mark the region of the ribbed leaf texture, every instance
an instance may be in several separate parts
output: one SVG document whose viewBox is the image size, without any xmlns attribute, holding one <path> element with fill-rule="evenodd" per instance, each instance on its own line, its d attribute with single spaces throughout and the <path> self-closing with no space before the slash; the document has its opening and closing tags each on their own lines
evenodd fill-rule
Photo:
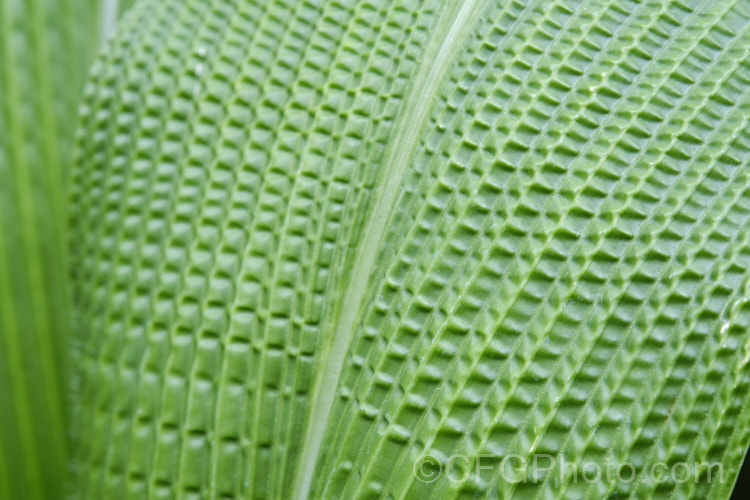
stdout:
<svg viewBox="0 0 750 500">
<path fill-rule="evenodd" d="M 747 2 L 484 0 L 143 0 L 132 7 L 94 69 L 84 100 L 72 197 L 72 251 L 82 384 L 74 400 L 79 415 L 78 492 L 85 498 L 620 498 L 727 498 L 750 438 L 749 346 L 750 101 L 750 6 Z M 511 454 L 528 461 L 540 453 L 558 457 L 556 468 L 534 481 L 510 482 L 497 462 Z M 569 463 L 632 464 L 634 480 L 586 480 L 560 467 L 560 458 Z M 705 466 L 688 480 L 652 477 L 652 466 L 659 463 L 722 463 L 722 481 Z M 459 469 L 426 481 L 416 473 L 425 453 L 445 465 L 455 453 Z M 475 459 L 488 454 L 496 460 L 474 474 Z"/>
<path fill-rule="evenodd" d="M 0 0 L 0 499 L 63 498 L 68 459 L 67 400 L 68 377 L 66 371 L 70 324 L 65 255 L 65 185 L 72 153 L 77 108 L 87 71 L 99 43 L 97 2 L 91 0 Z"/>
</svg>

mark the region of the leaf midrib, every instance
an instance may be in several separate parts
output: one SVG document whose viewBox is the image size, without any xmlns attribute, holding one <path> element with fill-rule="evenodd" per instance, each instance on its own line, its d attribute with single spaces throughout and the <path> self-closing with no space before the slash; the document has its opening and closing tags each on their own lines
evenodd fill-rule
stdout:
<svg viewBox="0 0 750 500">
<path fill-rule="evenodd" d="M 331 345 L 321 364 L 321 369 L 316 380 L 311 408 L 295 483 L 293 498 L 300 499 L 307 498 L 346 353 L 379 246 L 392 212 L 392 208 L 411 158 L 416 147 L 434 97 L 444 77 L 484 4 L 481 0 L 452 0 L 446 7 L 437 24 L 406 99 L 406 103 L 392 131 L 392 142 L 386 154 L 383 184 L 376 192 L 376 196 L 362 232 L 363 237 L 358 246 L 352 272 L 339 297 L 342 302 Z"/>
</svg>

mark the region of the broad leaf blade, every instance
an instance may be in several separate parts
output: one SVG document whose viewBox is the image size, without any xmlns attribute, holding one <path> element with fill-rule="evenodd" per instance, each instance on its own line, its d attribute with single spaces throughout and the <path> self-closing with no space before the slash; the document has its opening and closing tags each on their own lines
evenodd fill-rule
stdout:
<svg viewBox="0 0 750 500">
<path fill-rule="evenodd" d="M 87 435 L 80 457 L 84 492 L 91 497 L 185 494 L 263 497 L 560 497 L 727 497 L 748 443 L 747 162 L 747 13 L 744 5 L 666 2 L 403 2 L 138 2 L 97 66 L 84 104 L 74 199 L 76 306 L 83 323 L 85 386 L 76 399 Z M 490 454 L 489 467 L 456 482 L 447 473 L 428 483 L 414 472 L 426 453 L 445 465 L 457 453 L 471 467 Z M 535 482 L 508 482 L 498 462 L 511 455 L 527 461 L 537 454 L 556 457 L 556 467 Z M 637 480 L 576 480 L 559 460 L 576 463 L 632 464 Z M 722 481 L 710 480 L 705 466 L 688 482 L 651 476 L 654 464 L 722 463 Z"/>
</svg>

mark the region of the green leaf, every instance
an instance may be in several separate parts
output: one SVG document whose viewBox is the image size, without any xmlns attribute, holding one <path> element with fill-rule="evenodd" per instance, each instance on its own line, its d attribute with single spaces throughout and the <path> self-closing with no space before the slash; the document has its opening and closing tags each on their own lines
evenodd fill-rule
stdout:
<svg viewBox="0 0 750 500">
<path fill-rule="evenodd" d="M 0 0 L 0 499 L 63 498 L 68 464 L 68 350 L 70 320 L 65 251 L 65 188 L 71 155 L 77 108 L 89 63 L 93 58 L 98 38 L 96 2 L 88 0 Z"/>
<path fill-rule="evenodd" d="M 134 5 L 96 63 L 83 103 L 72 195 L 71 245 L 81 384 L 75 395 L 80 497 L 427 498 L 728 498 L 750 438 L 748 303 L 750 148 L 748 133 L 750 12 L 744 2 L 347 0 L 257 1 L 143 0 Z M 515 473 L 513 467 L 548 461 Z"/>
</svg>

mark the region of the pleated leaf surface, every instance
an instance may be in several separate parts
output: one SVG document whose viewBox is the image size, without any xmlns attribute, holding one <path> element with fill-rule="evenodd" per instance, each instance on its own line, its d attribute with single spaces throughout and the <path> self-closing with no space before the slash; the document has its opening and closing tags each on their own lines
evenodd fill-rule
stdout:
<svg viewBox="0 0 750 500">
<path fill-rule="evenodd" d="M 750 7 L 746 2 L 636 1 L 345 0 L 255 1 L 141 0 L 133 6 L 94 68 L 82 109 L 72 198 L 71 245 L 82 384 L 74 397 L 82 443 L 76 461 L 81 498 L 131 498 L 728 498 L 749 441 L 749 219 Z M 530 463 L 539 454 L 556 458 L 554 469 L 524 481 L 510 481 L 500 462 L 509 455 Z M 618 480 L 583 480 L 560 462 L 631 464 Z M 650 474 L 655 464 L 700 463 L 689 481 Z M 424 478 L 459 453 L 456 469 Z M 487 468 L 473 469 L 482 456 Z"/>
</svg>

